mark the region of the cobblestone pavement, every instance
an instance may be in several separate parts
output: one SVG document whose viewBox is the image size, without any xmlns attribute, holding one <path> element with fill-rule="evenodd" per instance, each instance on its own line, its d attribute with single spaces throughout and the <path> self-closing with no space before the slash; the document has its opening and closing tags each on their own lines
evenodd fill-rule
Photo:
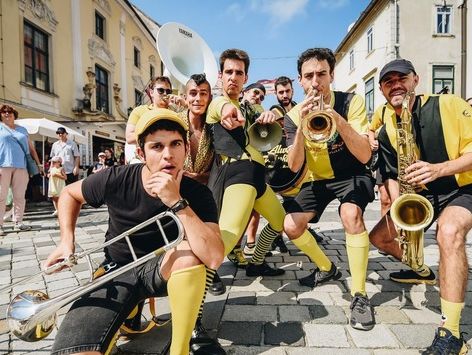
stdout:
<svg viewBox="0 0 472 355">
<path fill-rule="evenodd" d="M 377 325 L 369 332 L 354 330 L 348 324 L 350 296 L 348 291 L 351 279 L 349 274 L 343 232 L 337 213 L 337 204 L 331 204 L 316 227 L 324 236 L 323 247 L 329 257 L 342 271 L 343 276 L 340 280 L 319 286 L 312 290 L 298 285 L 297 278 L 306 275 L 314 267 L 306 256 L 298 251 L 296 247 L 288 243 L 289 253 L 277 253 L 266 259 L 270 264 L 286 269 L 284 276 L 267 278 L 248 278 L 243 270 L 238 270 L 226 261 L 218 272 L 227 286 L 227 293 L 217 297 L 209 295 L 204 311 L 204 325 L 217 337 L 230 354 L 360 354 L 414 354 L 431 343 L 436 328 L 440 320 L 438 288 L 432 286 L 400 285 L 388 280 L 389 272 L 403 268 L 402 264 L 380 254 L 372 248 L 369 255 L 367 291 L 372 303 L 375 307 Z M 40 261 L 44 260 L 59 241 L 59 233 L 57 219 L 51 215 L 52 211 L 50 205 L 28 206 L 25 222 L 34 228 L 30 232 L 12 232 L 11 224 L 5 224 L 7 235 L 0 238 L 0 285 L 5 285 L 19 278 L 40 271 Z M 75 287 L 86 280 L 89 274 L 85 263 L 81 262 L 73 270 L 38 278 L 28 284 L 15 287 L 11 292 L 0 294 L 0 354 L 48 354 L 54 338 L 55 331 L 44 340 L 34 343 L 23 342 L 9 334 L 5 314 L 11 297 L 26 289 L 46 290 L 51 298 Z M 76 231 L 77 251 L 100 245 L 107 227 L 106 208 L 94 209 L 85 208 L 81 212 Z M 116 354 L 155 354 L 160 352 L 169 336 L 168 326 L 138 337 L 128 342 L 120 342 Z M 467 307 L 463 310 L 461 330 L 469 333 L 464 336 L 472 346 L 472 273 L 469 267 L 466 300 Z M 434 228 L 425 235 L 425 261 L 437 274 L 438 260 L 438 249 L 434 239 Z M 376 201 L 367 207 L 365 214 L 367 228 L 371 229 L 379 217 L 379 205 Z M 165 299 L 159 299 L 157 305 L 159 314 L 168 314 L 168 305 Z M 472 238 L 468 237 L 467 250 L 469 264 L 472 260 Z M 101 252 L 91 256 L 98 263 L 103 256 Z M 59 323 L 67 307 L 58 312 Z"/>
</svg>

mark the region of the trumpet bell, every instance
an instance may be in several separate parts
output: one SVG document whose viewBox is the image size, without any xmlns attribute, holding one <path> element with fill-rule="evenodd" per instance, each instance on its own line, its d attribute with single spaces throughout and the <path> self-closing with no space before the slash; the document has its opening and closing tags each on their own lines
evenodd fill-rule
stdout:
<svg viewBox="0 0 472 355">
<path fill-rule="evenodd" d="M 50 302 L 49 297 L 44 293 L 40 291 L 27 290 L 17 295 L 10 304 L 7 310 L 7 318 L 9 327 L 15 336 L 24 341 L 31 342 L 38 341 L 49 335 L 52 331 L 56 322 L 56 314 L 48 312 L 48 315 L 41 316 L 41 309 L 44 309 L 46 304 Z"/>
<path fill-rule="evenodd" d="M 311 113 L 305 118 L 303 122 L 302 131 L 306 139 L 312 141 L 319 143 L 324 143 L 330 140 L 334 135 L 336 131 L 336 125 L 334 120 L 332 116 L 328 113 L 324 111 L 316 111 Z"/>
<path fill-rule="evenodd" d="M 421 231 L 429 225 L 432 221 L 434 214 L 433 208 L 429 200 L 423 196 L 416 194 L 403 194 L 393 202 L 390 210 L 390 214 L 393 222 L 398 228 L 407 231 Z"/>
<path fill-rule="evenodd" d="M 270 150 L 279 144 L 282 138 L 282 129 L 278 123 L 273 123 L 269 125 L 263 125 L 256 122 L 250 126 L 248 130 L 249 142 L 253 147 L 262 152 L 268 151 Z"/>
</svg>

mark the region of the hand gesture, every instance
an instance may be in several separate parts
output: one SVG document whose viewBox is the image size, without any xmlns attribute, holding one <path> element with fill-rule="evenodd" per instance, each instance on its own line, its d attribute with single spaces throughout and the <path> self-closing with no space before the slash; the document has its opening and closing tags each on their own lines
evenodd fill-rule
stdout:
<svg viewBox="0 0 472 355">
<path fill-rule="evenodd" d="M 405 177 L 407 182 L 413 186 L 421 186 L 433 181 L 440 177 L 440 170 L 438 164 L 433 164 L 419 160 L 411 165 L 405 169 L 406 176 Z"/>
<path fill-rule="evenodd" d="M 275 122 L 277 118 L 275 114 L 271 111 L 263 111 L 256 120 L 257 123 L 265 125 L 267 124 L 271 124 Z"/>
<path fill-rule="evenodd" d="M 146 190 L 150 192 L 152 196 L 159 198 L 166 206 L 171 207 L 181 198 L 180 193 L 180 185 L 184 171 L 180 170 L 175 178 L 170 174 L 160 171 L 152 174 L 148 180 L 145 185 Z"/>
<path fill-rule="evenodd" d="M 233 105 L 228 103 L 224 105 L 221 111 L 221 124 L 225 129 L 230 130 L 234 129 L 241 126 L 244 126 L 245 122 L 245 119 L 242 114 L 240 110 Z"/>
</svg>

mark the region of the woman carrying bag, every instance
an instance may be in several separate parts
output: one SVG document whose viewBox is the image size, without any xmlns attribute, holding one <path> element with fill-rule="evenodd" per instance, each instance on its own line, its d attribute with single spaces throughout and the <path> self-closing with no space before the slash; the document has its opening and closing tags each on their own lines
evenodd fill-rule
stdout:
<svg viewBox="0 0 472 355">
<path fill-rule="evenodd" d="M 13 195 L 14 217 L 15 222 L 14 231 L 24 231 L 32 228 L 22 223 L 26 201 L 25 194 L 30 175 L 34 175 L 40 172 L 42 168 L 36 151 L 28 136 L 27 130 L 20 126 L 15 125 L 15 121 L 18 117 L 18 113 L 13 107 L 4 104 L 0 108 L 0 181 L 0 236 L 5 235 L 3 227 L 3 218 L 5 213 L 7 196 L 9 187 L 11 187 Z"/>
</svg>

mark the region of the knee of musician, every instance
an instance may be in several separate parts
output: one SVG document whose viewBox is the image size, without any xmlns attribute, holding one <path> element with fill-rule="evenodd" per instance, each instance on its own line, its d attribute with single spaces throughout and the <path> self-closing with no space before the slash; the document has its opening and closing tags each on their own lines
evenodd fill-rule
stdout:
<svg viewBox="0 0 472 355">
<path fill-rule="evenodd" d="M 351 204 L 346 204 L 341 207 L 340 212 L 340 217 L 343 222 L 344 226 L 348 229 L 357 229 L 363 226 L 363 221 L 362 210 L 358 206 Z"/>
<path fill-rule="evenodd" d="M 296 239 L 302 235 L 304 231 L 307 227 L 307 225 L 302 223 L 296 223 L 291 216 L 292 215 L 287 215 L 284 220 L 284 230 L 289 239 Z"/>
<path fill-rule="evenodd" d="M 465 236 L 460 234 L 460 230 L 455 223 L 446 222 L 442 221 L 438 221 L 437 241 L 439 246 L 440 250 L 456 250 L 465 247 Z"/>
</svg>

